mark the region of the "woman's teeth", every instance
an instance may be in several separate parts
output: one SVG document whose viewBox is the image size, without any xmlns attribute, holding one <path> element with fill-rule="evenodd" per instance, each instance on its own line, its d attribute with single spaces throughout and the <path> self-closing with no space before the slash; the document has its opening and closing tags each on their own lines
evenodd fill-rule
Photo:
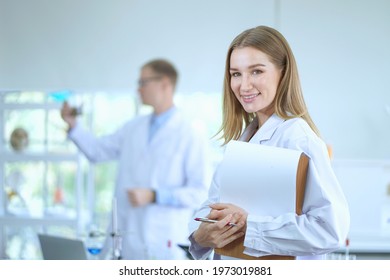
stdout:
<svg viewBox="0 0 390 280">
<path fill-rule="evenodd" d="M 246 101 L 251 101 L 252 100 L 260 94 L 251 94 L 253 95 L 248 95 L 242 96 L 243 100 Z"/>
</svg>

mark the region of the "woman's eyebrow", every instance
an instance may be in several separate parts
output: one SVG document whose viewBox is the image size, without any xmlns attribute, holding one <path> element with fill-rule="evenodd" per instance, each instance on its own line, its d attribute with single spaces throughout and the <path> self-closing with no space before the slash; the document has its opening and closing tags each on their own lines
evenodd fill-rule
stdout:
<svg viewBox="0 0 390 280">
<path fill-rule="evenodd" d="M 250 69 L 258 67 L 264 67 L 267 65 L 259 63 L 258 64 L 254 64 L 249 66 L 248 68 Z M 233 71 L 237 71 L 239 70 L 235 68 L 231 68 L 228 70 Z"/>
<path fill-rule="evenodd" d="M 260 63 L 256 64 L 255 64 L 248 67 L 249 68 L 255 68 L 261 66 L 259 67 L 264 67 L 267 65 Z"/>
</svg>

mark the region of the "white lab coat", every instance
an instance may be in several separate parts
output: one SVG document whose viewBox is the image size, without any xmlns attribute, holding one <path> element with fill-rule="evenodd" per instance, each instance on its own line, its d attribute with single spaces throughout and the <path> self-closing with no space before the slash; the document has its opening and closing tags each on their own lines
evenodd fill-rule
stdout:
<svg viewBox="0 0 390 280">
<path fill-rule="evenodd" d="M 112 160 L 118 160 L 118 170 L 115 194 L 118 207 L 118 226 L 120 231 L 124 232 L 122 256 L 125 259 L 168 259 L 181 258 L 184 252 L 176 245 L 180 243 L 188 244 L 187 224 L 194 211 L 207 196 L 208 183 L 206 174 L 208 166 L 206 159 L 206 142 L 177 109 L 169 120 L 156 132 L 149 143 L 148 138 L 151 115 L 137 117 L 127 123 L 114 134 L 98 138 L 78 125 L 70 131 L 69 138 L 74 142 L 90 161 L 97 162 Z M 144 187 L 156 190 L 170 190 L 171 200 L 170 205 L 151 204 L 144 207 L 132 207 L 128 199 L 127 188 Z M 171 243 L 171 249 L 167 243 Z"/>
<path fill-rule="evenodd" d="M 245 249 L 244 253 L 254 256 L 263 256 L 271 254 L 296 256 L 300 259 L 321 258 L 321 255 L 336 250 L 345 242 L 349 229 L 350 219 L 348 206 L 342 190 L 332 169 L 326 146 L 322 140 L 315 134 L 304 120 L 300 118 L 284 120 L 274 114 L 267 120 L 250 140 L 251 143 L 287 148 L 301 151 L 310 157 L 307 179 L 307 183 L 303 207 L 303 214 L 299 216 L 292 212 L 283 214 L 277 217 L 265 216 L 256 216 L 248 213 L 246 233 L 244 243 Z M 219 202 L 220 179 L 217 168 L 209 193 L 209 198 L 194 216 L 206 216 L 210 211 L 209 204 Z M 195 259 L 206 259 L 213 250 L 210 248 L 203 248 L 190 236 L 191 245 L 190 250 Z M 248 139 L 257 128 L 257 119 L 247 127 L 241 138 Z M 190 222 L 189 226 L 192 233 L 198 228 L 199 222 Z M 245 205 L 240 206 L 245 210 Z M 236 176 L 240 176 L 238 170 Z M 221 257 L 216 254 L 215 258 Z"/>
</svg>

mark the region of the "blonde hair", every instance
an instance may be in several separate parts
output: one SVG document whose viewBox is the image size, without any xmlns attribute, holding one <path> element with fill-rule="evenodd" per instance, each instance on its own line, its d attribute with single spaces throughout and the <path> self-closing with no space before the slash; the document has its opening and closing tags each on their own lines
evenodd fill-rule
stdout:
<svg viewBox="0 0 390 280">
<path fill-rule="evenodd" d="M 250 47 L 257 49 L 267 55 L 272 63 L 281 70 L 281 77 L 273 104 L 275 112 L 278 116 L 284 119 L 289 119 L 299 117 L 305 120 L 316 134 L 319 135 L 319 131 L 312 120 L 308 112 L 303 96 L 300 83 L 296 62 L 288 43 L 281 33 L 274 29 L 266 26 L 258 26 L 247 30 L 238 35 L 232 42 L 227 53 L 224 82 L 223 87 L 223 109 L 222 124 L 220 129 L 217 134 L 221 133 L 224 140 L 223 146 L 231 140 L 237 140 L 241 135 L 246 126 L 256 117 L 255 113 L 247 113 L 240 104 L 230 86 L 230 59 L 232 51 L 237 48 Z"/>
</svg>

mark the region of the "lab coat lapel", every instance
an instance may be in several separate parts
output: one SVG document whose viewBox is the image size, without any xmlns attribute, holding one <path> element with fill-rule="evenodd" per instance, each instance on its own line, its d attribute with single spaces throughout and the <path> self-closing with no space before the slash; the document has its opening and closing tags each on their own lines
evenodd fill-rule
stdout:
<svg viewBox="0 0 390 280">
<path fill-rule="evenodd" d="M 144 123 L 141 126 L 139 138 L 143 140 L 138 144 L 142 145 L 143 150 L 148 149 L 149 149 L 149 138 L 150 128 L 151 124 L 152 114 L 150 114 L 144 119 Z"/>
<path fill-rule="evenodd" d="M 150 142 L 150 148 L 152 148 L 152 149 L 161 143 L 161 141 L 166 141 L 166 139 L 168 139 L 173 136 L 174 131 L 174 127 L 178 120 L 180 115 L 178 112 L 174 112 L 174 114 L 168 119 L 166 123 L 157 130 Z"/>
<path fill-rule="evenodd" d="M 239 139 L 240 141 L 247 142 L 251 139 L 258 129 L 258 122 L 257 118 L 254 118 L 252 122 L 247 126 L 242 134 Z"/>
<path fill-rule="evenodd" d="M 149 150 L 150 146 L 149 140 L 150 126 L 151 118 L 152 120 L 152 115 L 148 115 L 148 116 L 144 118 L 140 124 L 139 131 L 138 135 L 136 136 L 138 139 L 138 143 L 135 144 L 138 146 L 137 150 L 141 151 L 139 160 L 142 160 L 143 157 L 145 157 L 145 153 L 147 154 Z"/>
<path fill-rule="evenodd" d="M 285 120 L 279 117 L 275 114 L 273 114 L 257 131 L 258 123 L 257 118 L 254 119 L 248 126 L 244 131 L 241 137 L 240 138 L 241 141 L 251 142 L 261 144 L 261 142 L 265 141 L 270 140 L 273 135 L 281 123 L 283 123 Z"/>
</svg>

